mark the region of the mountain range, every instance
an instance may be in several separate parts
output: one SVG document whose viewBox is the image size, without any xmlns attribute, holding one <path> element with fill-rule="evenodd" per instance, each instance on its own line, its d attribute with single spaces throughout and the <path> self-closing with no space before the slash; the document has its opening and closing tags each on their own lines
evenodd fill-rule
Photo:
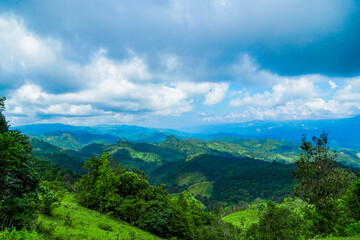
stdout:
<svg viewBox="0 0 360 240">
<path fill-rule="evenodd" d="M 21 126 L 17 126 L 22 132 L 58 146 L 67 149 L 79 150 L 83 147 L 89 144 L 99 142 L 114 143 L 120 140 L 125 140 L 135 142 L 160 142 L 166 139 L 167 135 L 173 135 L 181 139 L 187 139 L 189 138 L 207 140 L 229 137 L 249 139 L 262 139 L 287 140 L 296 143 L 300 142 L 304 133 L 307 137 L 318 136 L 323 131 L 328 132 L 330 146 L 337 148 L 347 148 L 360 150 L 360 143 L 359 139 L 360 133 L 360 116 L 351 118 L 322 120 L 295 120 L 271 122 L 263 121 L 257 121 L 216 125 L 207 125 L 195 126 L 177 129 L 171 129 L 149 128 L 136 126 L 120 125 L 75 126 L 59 124 L 37 124 Z"/>
</svg>

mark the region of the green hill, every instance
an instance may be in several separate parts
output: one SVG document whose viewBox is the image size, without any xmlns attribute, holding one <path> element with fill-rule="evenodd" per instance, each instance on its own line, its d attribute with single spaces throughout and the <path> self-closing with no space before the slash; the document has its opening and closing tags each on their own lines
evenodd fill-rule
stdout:
<svg viewBox="0 0 360 240">
<path fill-rule="evenodd" d="M 70 194 L 66 194 L 61 203 L 60 207 L 53 210 L 53 216 L 50 216 L 39 214 L 37 222 L 39 231 L 44 234 L 47 239 L 90 239 L 97 240 L 107 239 L 111 240 L 124 239 L 150 239 L 148 240 L 162 239 L 148 232 L 146 232 L 125 222 L 120 220 L 116 220 L 111 217 L 83 207 L 76 203 L 74 197 Z"/>
<path fill-rule="evenodd" d="M 105 143 L 93 143 L 86 146 L 79 151 L 65 150 L 40 140 L 32 139 L 32 144 L 34 148 L 33 156 L 41 161 L 46 161 L 58 166 L 62 166 L 79 173 L 83 173 L 83 164 L 93 156 L 99 157 L 104 152 L 108 152 L 124 166 L 145 171 L 149 176 L 151 182 L 157 185 L 164 184 L 171 193 L 176 193 L 187 190 L 195 195 L 204 202 L 220 202 L 225 204 L 235 204 L 239 201 L 251 201 L 258 197 L 279 201 L 292 194 L 295 182 L 291 174 L 295 167 L 292 163 L 297 159 L 300 152 L 296 144 L 285 141 L 277 141 L 269 139 L 259 139 L 255 140 L 231 138 L 227 137 L 208 141 L 195 139 L 180 139 L 170 135 L 161 143 L 139 143 L 122 140 L 113 144 Z M 338 161 L 344 161 L 355 166 L 359 166 L 360 154 L 354 150 L 348 149 L 340 149 L 338 156 Z"/>
<path fill-rule="evenodd" d="M 226 222 L 234 225 L 242 229 L 246 229 L 250 227 L 252 225 L 250 224 L 257 223 L 259 220 L 259 210 L 255 209 L 247 208 L 249 209 L 234 212 L 222 218 L 222 220 Z"/>
<path fill-rule="evenodd" d="M 138 143 L 125 141 L 123 140 L 111 145 L 102 143 L 97 143 L 91 144 L 85 147 L 78 152 L 85 156 L 89 157 L 94 156 L 100 156 L 102 152 L 109 152 L 116 160 L 121 162 L 123 166 L 128 166 L 132 168 L 136 168 L 141 170 L 145 170 L 149 174 L 155 169 L 165 163 L 171 161 L 179 161 L 186 156 L 172 149 L 168 148 L 164 148 L 154 144 L 150 143 Z"/>
<path fill-rule="evenodd" d="M 195 139 L 180 139 L 170 135 L 166 139 L 166 140 L 160 143 L 151 143 L 160 147 L 175 150 L 189 160 L 196 156 L 203 154 L 208 154 L 226 157 L 232 156 L 237 157 L 247 157 L 259 160 L 272 162 L 275 161 L 285 163 L 294 163 L 301 152 L 298 144 L 284 140 L 278 141 L 270 139 L 245 139 L 230 137 L 225 137 L 208 141 Z M 360 166 L 360 153 L 351 149 L 335 149 L 339 153 L 337 160 L 339 162 L 344 162 L 356 166 Z"/>
<path fill-rule="evenodd" d="M 65 150 L 38 139 L 34 138 L 31 138 L 30 141 L 33 148 L 32 156 L 39 161 L 49 162 L 55 165 L 64 167 L 69 169 L 78 173 L 83 173 L 83 169 L 82 167 L 84 163 L 88 158 L 80 153 L 72 150 Z"/>
<path fill-rule="evenodd" d="M 120 139 L 109 135 L 93 134 L 79 132 L 69 133 L 55 132 L 50 134 L 46 134 L 35 136 L 39 139 L 66 150 L 74 150 L 79 152 L 81 156 L 91 157 L 95 155 L 99 156 L 102 152 L 106 151 L 112 154 L 125 165 L 139 168 L 150 171 L 166 162 L 177 161 L 183 159 L 191 159 L 202 154 L 207 154 L 225 157 L 247 157 L 264 161 L 274 161 L 286 163 L 294 163 L 301 151 L 298 144 L 283 140 L 279 141 L 268 139 L 245 139 L 230 137 L 224 137 L 208 141 L 196 139 L 180 139 L 172 135 L 167 136 L 165 140 L 161 142 L 133 142 L 124 140 L 118 141 Z M 337 161 L 347 163 L 356 166 L 360 166 L 360 153 L 351 149 L 335 149 L 339 153 Z"/>
<path fill-rule="evenodd" d="M 235 204 L 241 201 L 245 201 L 249 202 L 259 197 L 279 201 L 286 197 L 291 195 L 294 187 L 296 183 L 292 177 L 292 172 L 296 167 L 292 164 L 285 164 L 273 162 L 266 162 L 244 157 L 240 158 L 230 158 L 204 154 L 195 157 L 189 161 L 184 161 L 170 162 L 156 169 L 150 176 L 153 183 L 158 185 L 164 182 L 169 192 L 180 192 L 184 190 L 188 190 L 196 195 L 200 195 L 200 199 L 206 202 L 205 196 L 212 202 L 221 202 L 225 204 Z"/>
<path fill-rule="evenodd" d="M 84 131 L 67 132 L 61 131 L 53 131 L 55 132 L 50 132 L 42 134 L 36 134 L 30 135 L 44 141 L 58 147 L 62 148 L 66 150 L 75 150 L 77 151 L 92 143 L 107 143 L 111 144 L 121 140 L 121 138 L 114 136 L 106 134 L 95 134 Z"/>
</svg>

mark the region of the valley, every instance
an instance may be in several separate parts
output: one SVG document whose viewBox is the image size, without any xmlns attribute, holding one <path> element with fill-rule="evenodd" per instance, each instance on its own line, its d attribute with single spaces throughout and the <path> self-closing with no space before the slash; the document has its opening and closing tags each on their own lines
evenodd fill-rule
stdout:
<svg viewBox="0 0 360 240">
<path fill-rule="evenodd" d="M 30 132 L 33 155 L 37 160 L 47 162 L 70 170 L 77 174 L 84 174 L 83 164 L 93 156 L 100 157 L 103 152 L 109 152 L 115 161 L 130 169 L 139 169 L 147 174 L 151 183 L 159 186 L 164 183 L 169 193 L 179 193 L 186 190 L 192 193 L 208 207 L 218 204 L 225 206 L 236 204 L 240 201 L 250 202 L 258 198 L 280 201 L 286 197 L 293 196 L 293 190 L 296 182 L 291 175 L 296 168 L 294 164 L 302 150 L 297 143 L 286 140 L 236 138 L 230 135 L 208 140 L 189 138 L 184 138 L 184 132 L 179 136 L 160 134 L 153 129 L 123 126 L 119 129 L 135 129 L 135 132 L 127 133 L 127 137 L 134 141 L 121 139 L 119 133 L 124 134 L 125 130 L 112 131 L 110 126 L 96 132 L 90 128 L 72 127 L 56 125 L 54 132 L 47 132 L 43 129 L 54 130 L 51 126 L 35 126 L 21 127 L 26 131 Z M 360 153 L 353 149 L 337 148 L 337 162 L 356 168 L 360 166 Z M 146 142 L 151 136 L 162 136 L 156 140 Z M 165 131 L 176 133 L 175 129 Z M 61 133 L 60 129 L 66 131 Z"/>
</svg>

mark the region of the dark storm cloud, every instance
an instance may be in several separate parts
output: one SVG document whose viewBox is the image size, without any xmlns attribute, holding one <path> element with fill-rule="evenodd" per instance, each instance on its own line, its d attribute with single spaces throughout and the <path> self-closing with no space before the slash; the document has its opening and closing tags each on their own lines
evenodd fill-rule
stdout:
<svg viewBox="0 0 360 240">
<path fill-rule="evenodd" d="M 278 0 L 268 1 L 185 1 L 111 1 L 87 1 L 83 0 L 75 1 L 70 0 L 54 1 L 42 0 L 44 1 L 9 1 L 1 8 L 5 13 L 10 11 L 24 18 L 27 25 L 30 29 L 41 35 L 51 36 L 62 40 L 66 57 L 78 62 L 86 62 L 92 54 L 100 48 L 106 48 L 110 57 L 120 59 L 129 55 L 129 49 L 146 58 L 153 69 L 159 68 L 155 60 L 163 52 L 178 55 L 184 63 L 184 68 L 195 78 L 204 78 L 208 80 L 226 79 L 231 80 L 232 76 L 228 68 L 241 54 L 248 53 L 257 60 L 262 67 L 276 73 L 288 75 L 296 75 L 312 73 L 319 73 L 327 75 L 353 75 L 359 72 L 360 51 L 359 14 L 357 2 L 340 0 L 282 1 Z"/>
</svg>

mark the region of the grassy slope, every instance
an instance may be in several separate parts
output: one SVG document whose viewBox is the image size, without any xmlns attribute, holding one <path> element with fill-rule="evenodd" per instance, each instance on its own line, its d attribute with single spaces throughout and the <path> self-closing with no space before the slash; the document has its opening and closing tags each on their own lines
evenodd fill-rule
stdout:
<svg viewBox="0 0 360 240">
<path fill-rule="evenodd" d="M 194 184 L 189 187 L 188 186 L 188 191 L 192 193 L 194 196 L 199 195 L 210 198 L 213 188 L 213 182 L 205 181 L 206 182 L 202 182 Z"/>
<path fill-rule="evenodd" d="M 242 229 L 246 229 L 251 226 L 251 224 L 255 223 L 259 221 L 259 211 L 255 209 L 249 209 L 251 208 L 244 210 L 235 212 L 228 215 L 222 218 L 222 220 L 226 222 L 234 225 Z M 316 239 L 331 240 L 351 240 L 360 239 L 360 236 L 350 237 L 322 237 L 318 236 L 320 237 L 316 237 Z"/>
<path fill-rule="evenodd" d="M 49 143 L 55 146 L 62 148 L 66 150 L 75 150 L 77 151 L 87 145 L 79 142 L 69 133 L 64 133 L 60 135 L 51 136 L 43 135 L 36 136 L 37 138 Z"/>
<path fill-rule="evenodd" d="M 243 229 L 246 228 L 250 227 L 250 225 L 259 221 L 259 211 L 255 209 L 245 209 L 247 210 L 238 211 L 230 214 L 222 218 L 222 220 L 228 223 L 230 223 L 234 225 Z"/>
<path fill-rule="evenodd" d="M 44 234 L 51 239 L 100 239 L 161 239 L 156 236 L 132 226 L 124 221 L 115 220 L 110 217 L 80 206 L 75 202 L 74 198 L 71 194 L 67 194 L 64 198 L 60 207 L 53 211 L 53 216 L 47 216 L 39 214 L 38 222 L 41 223 L 41 229 Z M 67 217 L 71 217 L 66 222 Z M 103 230 L 107 228 L 112 230 Z M 65 222 L 69 223 L 71 224 L 66 224 Z"/>
<path fill-rule="evenodd" d="M 359 240 L 360 238 L 360 236 L 356 236 L 354 237 L 331 237 L 321 238 L 317 238 L 315 239 L 332 240 Z"/>
</svg>

